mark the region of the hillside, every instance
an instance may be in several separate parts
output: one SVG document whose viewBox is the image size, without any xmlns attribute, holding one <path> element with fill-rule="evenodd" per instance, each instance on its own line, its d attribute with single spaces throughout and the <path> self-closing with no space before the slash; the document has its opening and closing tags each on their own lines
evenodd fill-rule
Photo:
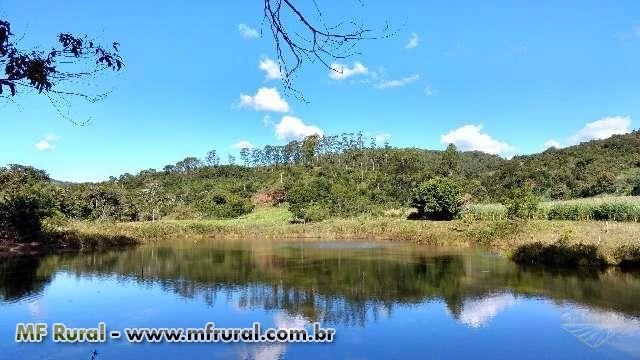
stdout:
<svg viewBox="0 0 640 360">
<path fill-rule="evenodd" d="M 550 149 L 542 153 L 505 159 L 480 152 L 459 152 L 452 146 L 444 151 L 403 148 L 365 146 L 361 134 L 345 134 L 338 136 L 312 137 L 282 146 L 267 146 L 262 149 L 242 150 L 241 159 L 244 165 L 221 165 L 214 151 L 209 153 L 205 161 L 191 156 L 175 164 L 165 166 L 162 170 L 150 169 L 135 175 L 124 174 L 101 183 L 70 184 L 53 181 L 43 172 L 29 167 L 14 165 L 0 169 L 0 182 L 4 195 L 23 193 L 35 196 L 54 209 L 53 213 L 66 218 L 94 220 L 117 220 L 122 221 L 158 219 L 231 218 L 250 212 L 256 202 L 278 203 L 284 202 L 304 204 L 310 218 L 322 219 L 331 216 L 347 216 L 363 213 L 376 213 L 407 206 L 413 189 L 426 179 L 437 177 L 452 177 L 462 186 L 466 202 L 494 202 L 499 200 L 509 188 L 530 185 L 538 195 L 548 199 L 578 198 L 610 193 L 622 195 L 638 194 L 640 190 L 640 133 L 635 132 L 560 149 Z"/>
<path fill-rule="evenodd" d="M 588 197 L 608 193 L 615 193 L 623 195 L 640 195 L 640 131 L 635 131 L 624 135 L 616 135 L 604 140 L 596 140 L 565 148 L 559 149 L 551 148 L 539 154 L 515 157 L 511 160 L 502 162 L 485 183 L 493 194 L 499 194 L 501 188 L 503 189 L 530 183 L 540 195 L 552 199 L 562 199 Z"/>
</svg>

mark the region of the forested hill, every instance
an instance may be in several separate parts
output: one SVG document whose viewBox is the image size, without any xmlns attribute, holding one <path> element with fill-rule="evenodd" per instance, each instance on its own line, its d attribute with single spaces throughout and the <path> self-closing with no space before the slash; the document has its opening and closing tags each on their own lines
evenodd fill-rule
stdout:
<svg viewBox="0 0 640 360">
<path fill-rule="evenodd" d="M 604 140 L 595 140 L 562 149 L 551 148 L 541 153 L 523 156 L 517 156 L 510 160 L 501 162 L 496 171 L 490 178 L 489 184 L 493 183 L 496 187 L 494 193 L 499 192 L 498 188 L 508 188 L 530 183 L 540 195 L 552 199 L 561 199 L 593 196 L 608 193 L 615 193 L 623 195 L 640 195 L 640 130 L 628 134 L 616 135 Z"/>
<path fill-rule="evenodd" d="M 219 155 L 213 150 L 203 159 L 190 157 L 159 170 L 149 169 L 135 175 L 124 174 L 101 183 L 72 184 L 53 181 L 43 172 L 26 166 L 12 165 L 0 169 L 0 202 L 16 201 L 16 195 L 34 199 L 49 212 L 66 218 L 85 219 L 139 220 L 163 218 L 222 218 L 235 217 L 251 211 L 256 203 L 288 203 L 291 210 L 310 219 L 320 219 L 332 216 L 346 216 L 408 206 L 413 189 L 419 184 L 433 177 L 450 177 L 461 187 L 465 202 L 498 202 L 510 188 L 528 186 L 542 198 L 557 199 L 593 196 L 607 193 L 625 195 L 640 193 L 640 132 L 618 135 L 605 140 L 597 140 L 562 149 L 550 149 L 538 154 L 515 157 L 509 160 L 480 152 L 458 152 L 452 144 L 444 151 L 378 146 L 373 141 L 367 146 L 361 134 L 319 137 L 313 136 L 281 146 L 267 146 L 262 149 L 243 149 L 238 166 L 233 156 L 228 158 L 229 165 L 220 165 Z"/>
</svg>

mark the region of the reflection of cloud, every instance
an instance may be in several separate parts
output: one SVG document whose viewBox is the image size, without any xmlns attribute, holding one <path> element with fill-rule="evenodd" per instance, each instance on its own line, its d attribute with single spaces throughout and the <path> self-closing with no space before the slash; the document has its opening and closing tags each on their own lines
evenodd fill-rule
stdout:
<svg viewBox="0 0 640 360">
<path fill-rule="evenodd" d="M 239 354 L 239 358 L 246 358 L 258 360 L 272 360 L 284 358 L 287 350 L 287 343 L 276 343 L 274 344 L 264 345 L 264 344 L 253 346 L 250 345 L 241 349 Z M 303 317 L 298 315 L 292 316 L 286 313 L 282 312 L 275 315 L 273 319 L 274 325 L 275 328 L 284 329 L 303 329 L 311 323 Z"/>
<path fill-rule="evenodd" d="M 459 320 L 466 325 L 474 328 L 478 328 L 485 325 L 500 312 L 517 303 L 518 301 L 512 294 L 500 294 L 498 295 L 494 295 L 479 299 L 467 300 L 463 301 L 463 308 L 459 317 Z"/>
<path fill-rule="evenodd" d="M 274 324 L 276 328 L 302 329 L 307 325 L 309 325 L 309 321 L 308 321 L 303 317 L 298 315 L 292 316 L 285 313 L 278 313 L 274 318 Z"/>
<path fill-rule="evenodd" d="M 269 360 L 280 359 L 284 358 L 284 354 L 286 353 L 286 344 L 274 344 L 276 345 L 261 346 L 257 347 L 252 358 L 256 360 Z"/>
<path fill-rule="evenodd" d="M 46 313 L 44 307 L 38 300 L 35 300 L 28 303 L 27 306 L 28 311 L 33 318 L 42 318 Z"/>
<path fill-rule="evenodd" d="M 601 311 L 593 309 L 581 308 L 572 308 L 562 315 L 562 327 L 581 341 L 591 347 L 596 348 L 608 342 L 615 337 L 622 336 L 627 336 L 635 342 L 640 341 L 640 320 L 622 315 L 611 311 Z M 619 344 L 621 348 L 626 344 Z"/>
<path fill-rule="evenodd" d="M 240 350 L 237 353 L 237 359 L 270 360 L 283 359 L 285 356 L 287 345 L 283 343 L 277 343 L 268 345 L 262 344 L 259 345 L 255 344 L 249 344 L 245 346 L 241 346 Z"/>
</svg>

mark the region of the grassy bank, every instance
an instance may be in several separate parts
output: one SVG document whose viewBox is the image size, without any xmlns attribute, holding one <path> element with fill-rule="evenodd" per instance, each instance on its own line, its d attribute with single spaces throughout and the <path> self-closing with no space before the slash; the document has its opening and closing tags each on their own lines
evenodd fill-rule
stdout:
<svg viewBox="0 0 640 360">
<path fill-rule="evenodd" d="M 218 237 L 291 239 L 306 238 L 339 239 L 371 239 L 405 241 L 434 246 L 483 246 L 500 252 L 521 263 L 544 263 L 564 266 L 587 265 L 615 265 L 640 263 L 640 224 L 631 222 L 561 221 L 537 220 L 526 221 L 488 220 L 457 220 L 448 222 L 418 221 L 407 220 L 402 217 L 357 217 L 345 219 L 333 219 L 316 223 L 289 224 L 290 214 L 284 208 L 260 208 L 250 214 L 234 220 L 201 220 L 113 223 L 99 223 L 79 222 L 70 224 L 69 229 L 75 233 L 95 237 L 99 235 L 125 239 L 134 239 L 142 243 L 162 241 L 178 238 L 190 238 L 197 239 Z"/>
<path fill-rule="evenodd" d="M 604 196 L 600 197 L 560 201 L 550 201 L 541 203 L 533 219 L 544 220 L 603 221 L 608 220 L 615 221 L 640 222 L 640 197 L 636 196 Z M 478 220 L 503 220 L 507 218 L 507 210 L 505 206 L 500 204 L 473 204 L 466 209 L 465 215 Z"/>
</svg>

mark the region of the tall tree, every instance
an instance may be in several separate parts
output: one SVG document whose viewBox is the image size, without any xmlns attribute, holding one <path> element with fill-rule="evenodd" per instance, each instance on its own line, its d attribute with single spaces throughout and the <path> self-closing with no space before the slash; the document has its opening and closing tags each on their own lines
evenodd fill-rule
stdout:
<svg viewBox="0 0 640 360">
<path fill-rule="evenodd" d="M 205 159 L 207 165 L 211 166 L 215 166 L 219 165 L 220 159 L 215 149 L 213 149 L 208 152 Z"/>
<path fill-rule="evenodd" d="M 459 174 L 460 162 L 460 156 L 455 145 L 450 143 L 442 154 L 440 164 L 438 170 L 441 176 L 455 176 Z"/>
</svg>

